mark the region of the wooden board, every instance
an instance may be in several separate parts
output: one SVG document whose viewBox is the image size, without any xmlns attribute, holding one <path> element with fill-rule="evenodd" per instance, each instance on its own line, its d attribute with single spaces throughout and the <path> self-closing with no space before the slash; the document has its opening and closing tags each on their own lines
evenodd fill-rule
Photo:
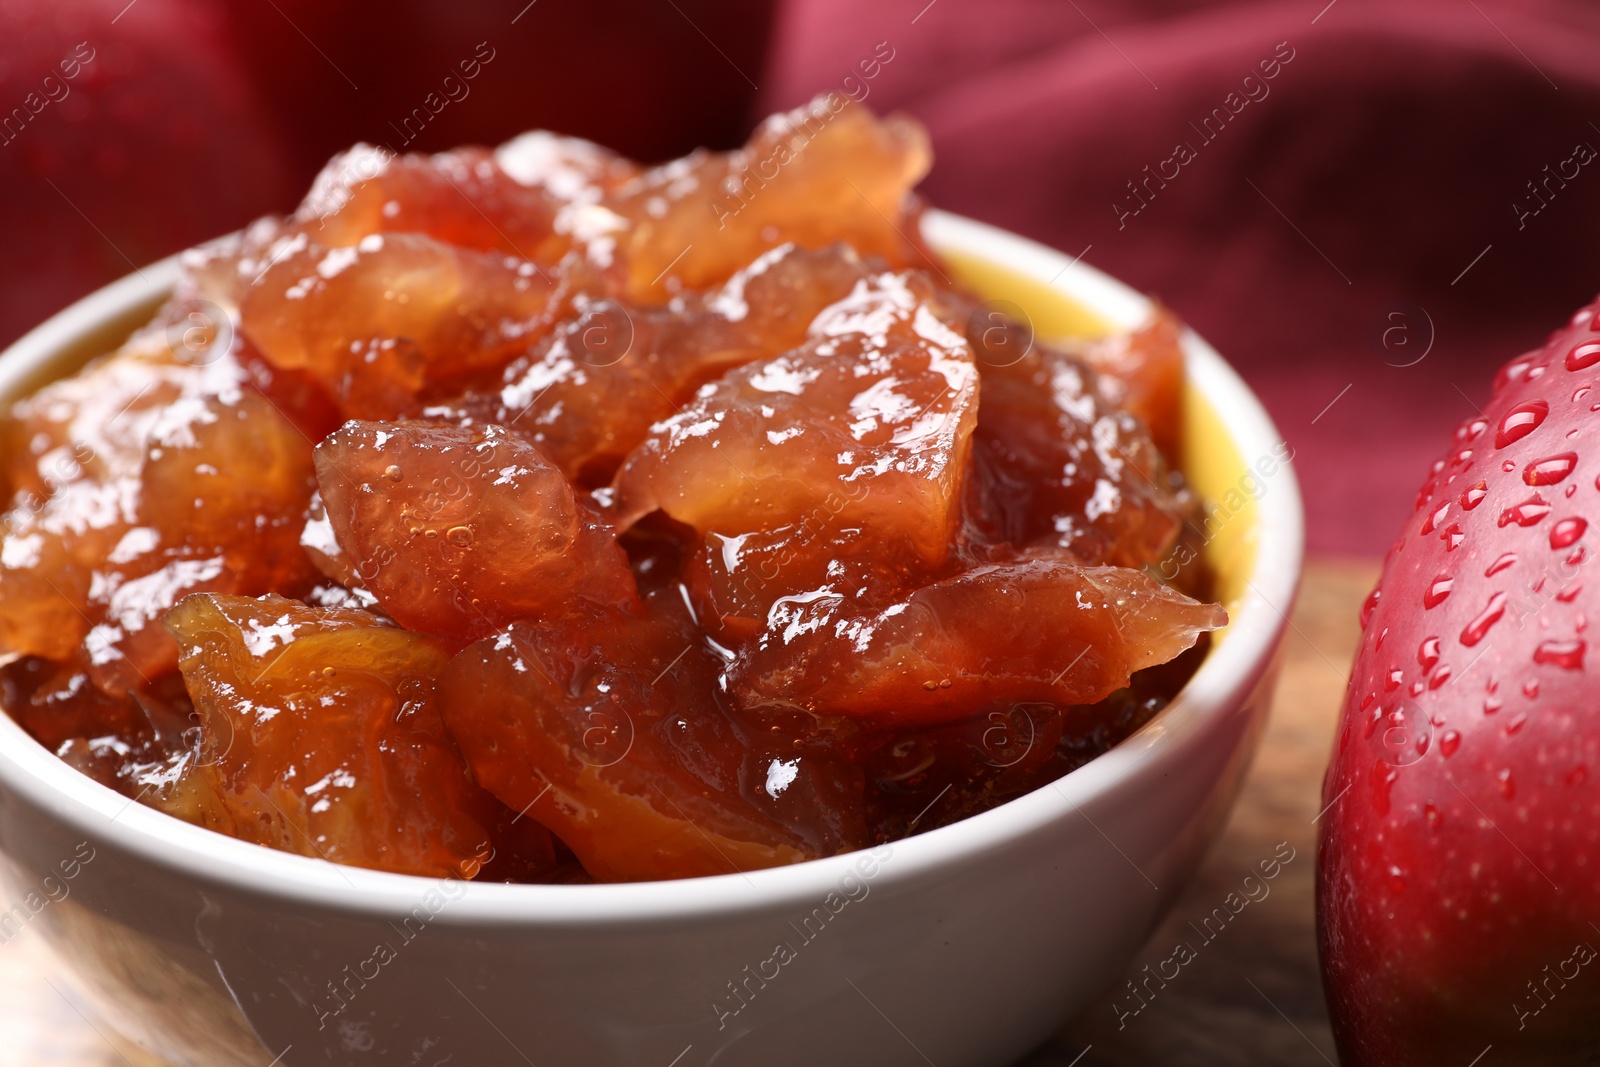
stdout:
<svg viewBox="0 0 1600 1067">
<path fill-rule="evenodd" d="M 1357 610 L 1376 577 L 1376 564 L 1313 560 L 1293 614 L 1280 687 L 1260 753 L 1223 837 L 1165 922 L 1108 994 L 1017 1067 L 1144 1067 L 1148 1065 L 1214 1067 L 1331 1067 L 1336 1059 L 1318 978 L 1312 911 L 1315 836 L 1320 787 L 1346 674 L 1358 637 Z M 0 948 L 0 1067 L 160 1067 L 126 1041 L 95 1027 L 70 999 L 66 986 L 36 935 L 26 934 Z M 1194 953 L 1163 988 L 1152 982 L 1143 1005 L 1124 985 L 1163 967 L 1181 941 Z M 1231 893 L 1247 894 L 1253 899 L 1224 923 L 1212 915 Z M 1245 876 L 1291 850 L 1274 879 L 1244 885 Z"/>
</svg>

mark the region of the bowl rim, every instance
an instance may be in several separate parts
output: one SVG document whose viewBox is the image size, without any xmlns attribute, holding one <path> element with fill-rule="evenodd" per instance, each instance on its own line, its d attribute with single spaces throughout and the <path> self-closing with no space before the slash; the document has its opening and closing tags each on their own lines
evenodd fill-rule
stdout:
<svg viewBox="0 0 1600 1067">
<path fill-rule="evenodd" d="M 818 902 L 870 866 L 872 887 L 880 890 L 952 872 L 1144 778 L 1157 782 L 1212 723 L 1240 703 L 1264 673 L 1288 621 L 1303 558 L 1303 514 L 1293 464 L 1285 463 L 1272 488 L 1257 501 L 1257 556 L 1228 632 L 1163 714 L 1106 753 L 1044 787 L 968 818 L 885 846 L 751 872 L 654 882 L 566 885 L 457 882 L 352 867 L 278 851 L 216 833 L 142 805 L 76 771 L 0 713 L 0 785 L 79 831 L 93 844 L 104 844 L 181 874 L 286 904 L 382 919 L 401 918 L 446 884 L 450 902 L 433 920 L 448 925 L 584 928 L 676 923 Z M 1065 294 L 1120 329 L 1133 329 L 1150 314 L 1151 300 L 1080 260 L 990 225 L 932 209 L 921 219 L 924 236 L 932 246 L 990 262 Z M 117 280 L 61 311 L 0 353 L 0 394 L 19 388 L 53 353 L 166 297 L 177 275 L 178 255 Z M 1221 414 L 1239 454 L 1248 460 L 1268 453 L 1284 440 L 1259 401 L 1215 349 L 1186 327 L 1182 339 L 1190 384 Z"/>
</svg>

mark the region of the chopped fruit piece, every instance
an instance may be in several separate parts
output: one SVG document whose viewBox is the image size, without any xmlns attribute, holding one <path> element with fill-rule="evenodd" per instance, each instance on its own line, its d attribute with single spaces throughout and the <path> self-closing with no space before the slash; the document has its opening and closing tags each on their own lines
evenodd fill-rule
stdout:
<svg viewBox="0 0 1600 1067">
<path fill-rule="evenodd" d="M 1026 702 L 1093 704 L 1128 684 L 1133 672 L 1167 661 L 1194 644 L 1199 634 L 1226 625 L 1222 608 L 1195 602 L 1136 571 L 1118 567 L 1082 567 L 1066 562 L 1032 561 L 1008 565 L 982 566 L 876 610 L 836 594 L 796 598 L 776 606 L 767 631 L 733 666 L 729 683 L 736 700 L 752 711 L 773 707 L 910 724 L 947 722 Z"/>
<path fill-rule="evenodd" d="M 357 572 L 355 563 L 344 551 L 338 541 L 327 515 L 320 491 L 313 492 L 308 505 L 305 524 L 302 529 L 299 543 L 317 569 L 326 577 L 348 590 L 364 589 L 362 576 Z"/>
<path fill-rule="evenodd" d="M 510 807 L 537 818 L 570 847 L 590 874 L 601 881 L 660 879 L 724 873 L 785 864 L 860 847 L 869 841 L 861 816 L 861 773 L 803 742 L 742 724 L 717 705 L 714 694 L 720 659 L 706 647 L 671 592 L 654 596 L 644 614 L 616 615 L 586 609 L 536 626 L 521 624 L 472 646 L 451 662 L 439 679 L 439 698 L 447 720 L 478 780 Z"/>
<path fill-rule="evenodd" d="M 432 155 L 397 154 L 361 143 L 328 162 L 294 216 L 294 224 L 320 246 L 348 247 L 375 233 L 417 233 L 464 248 L 505 253 L 553 266 L 575 245 L 598 240 L 621 224 L 622 219 L 600 205 L 602 198 L 639 173 L 638 166 L 588 141 L 532 132 L 495 149 L 464 148 Z"/>
<path fill-rule="evenodd" d="M 53 382 L 11 407 L 3 438 L 5 471 L 10 489 L 44 499 L 61 485 L 86 479 L 101 482 L 139 474 L 152 428 L 165 417 L 166 408 L 182 399 L 237 391 L 242 376 L 237 366 L 226 359 L 185 362 L 170 349 L 161 330 L 151 328 L 135 336 L 115 354 L 94 363 L 76 375 Z"/>
<path fill-rule="evenodd" d="M 480 430 L 420 422 L 390 424 L 350 422 L 316 448 L 318 480 L 329 523 L 352 568 L 392 617 L 407 627 L 437 635 L 458 648 L 520 619 L 536 619 L 568 607 L 575 597 L 615 606 L 633 605 L 637 596 L 627 559 L 609 525 L 532 446 L 495 426 Z"/>
<path fill-rule="evenodd" d="M 204 590 L 243 594 L 304 592 L 314 577 L 309 560 L 297 541 L 314 481 L 311 443 L 266 399 L 250 390 L 224 397 L 189 397 L 170 405 L 150 428 L 135 525 L 129 528 L 96 571 L 89 599 L 91 616 L 101 620 L 86 637 L 97 683 L 109 692 L 122 693 L 173 669 L 178 650 L 158 621 L 187 594 Z"/>
<path fill-rule="evenodd" d="M 87 613 L 94 568 L 119 541 L 127 520 L 123 506 L 137 488 L 125 480 L 105 486 L 82 480 L 63 487 L 37 508 L 25 501 L 6 514 L 4 539 L 0 544 L 0 661 L 30 654 L 58 661 L 72 656 L 93 623 Z"/>
<path fill-rule="evenodd" d="M 204 742 L 167 788 L 153 796 L 156 806 L 199 824 L 286 851 L 381 870 L 432 876 L 471 876 L 487 854 L 486 804 L 443 728 L 433 697 L 433 679 L 448 657 L 431 638 L 381 624 L 363 612 L 317 609 L 272 595 L 258 599 L 204 594 L 188 598 L 168 616 L 167 624 L 182 647 L 181 669 L 204 730 Z"/>
<path fill-rule="evenodd" d="M 621 241 L 628 296 L 643 302 L 659 302 L 681 287 L 702 288 L 722 281 L 769 249 L 789 241 L 812 249 L 843 241 L 864 255 L 881 256 L 893 266 L 928 266 L 904 234 L 909 191 L 927 172 L 932 158 L 924 130 L 899 115 L 880 120 L 838 93 L 819 96 L 803 108 L 767 119 L 744 148 L 725 154 L 699 152 L 648 171 L 621 189 L 608 205 L 628 223 Z"/>
<path fill-rule="evenodd" d="M 969 482 L 968 507 L 982 535 L 991 542 L 1067 547 L 1086 563 L 1139 567 L 1159 561 L 1170 552 L 1195 505 L 1180 481 L 1172 475 L 1143 423 L 1126 411 L 1112 407 L 1100 397 L 1095 373 L 1074 357 L 1040 346 L 1019 362 L 1004 366 L 982 364 L 982 398 L 974 440 L 975 476 Z"/>
<path fill-rule="evenodd" d="M 786 244 L 762 256 L 706 297 L 683 297 L 667 310 L 578 296 L 572 314 L 528 352 L 507 367 L 499 393 L 469 395 L 428 414 L 466 416 L 478 422 L 503 424 L 534 442 L 569 478 L 588 484 L 604 483 L 655 422 L 670 417 L 698 386 L 735 366 L 776 355 L 801 343 L 812 320 L 825 307 L 846 296 L 867 270 L 855 252 L 836 246 L 812 253 Z"/>
<path fill-rule="evenodd" d="M 701 532 L 741 533 L 791 524 L 820 509 L 832 514 L 838 524 L 871 529 L 881 552 L 900 545 L 934 564 L 947 555 L 978 406 L 978 375 L 965 340 L 942 324 L 917 297 L 925 283 L 919 277 L 887 274 L 859 283 L 849 297 L 825 310 L 812 324 L 808 344 L 780 357 L 742 367 L 703 389 L 685 410 L 655 427 L 617 474 L 618 505 L 625 524 L 657 508 Z"/>
<path fill-rule="evenodd" d="M 1111 406 L 1123 408 L 1140 419 L 1165 457 L 1175 459 L 1178 454 L 1184 369 L 1184 357 L 1181 345 L 1182 325 L 1168 309 L 1158 306 L 1150 322 L 1136 331 L 1105 338 L 1081 347 L 1081 357 L 1099 373 L 1097 383 L 1102 399 Z"/>
<path fill-rule="evenodd" d="M 1095 705 L 1070 707 L 1030 702 L 997 708 L 978 716 L 920 730 L 873 730 L 850 745 L 868 777 L 868 802 L 875 826 L 891 839 L 946 825 L 1048 784 L 1118 744 L 1162 710 L 1202 660 L 1209 639 L 1203 634 L 1196 646 L 1165 664 L 1136 672 L 1130 685 Z"/>
<path fill-rule="evenodd" d="M 553 236 L 555 204 L 538 189 L 521 185 L 503 172 L 488 149 L 468 148 L 431 155 L 399 155 L 363 143 L 335 156 L 318 175 L 293 219 L 301 231 L 322 247 L 349 247 L 376 233 L 417 233 L 463 248 L 501 252 L 551 264 L 561 253 L 544 247 Z"/>
<path fill-rule="evenodd" d="M 335 398 L 346 415 L 388 418 L 413 409 L 425 385 L 500 366 L 546 330 L 559 309 L 552 279 L 529 261 L 460 249 L 415 233 L 364 236 L 355 246 L 324 248 L 300 236 L 283 240 L 267 268 L 244 294 L 241 309 L 242 329 L 270 363 L 279 368 L 308 371 Z"/>
<path fill-rule="evenodd" d="M 71 740 L 110 737 L 132 744 L 152 734 L 152 723 L 134 699 L 108 696 L 95 687 L 84 665 L 71 659 L 62 662 L 26 657 L 4 667 L 0 682 L 6 709 L 38 742 L 55 752 Z"/>
<path fill-rule="evenodd" d="M 296 536 L 313 487 L 312 443 L 267 400 L 255 392 L 241 391 L 228 396 L 193 398 L 169 405 L 151 428 L 142 475 L 141 518 L 169 541 L 201 543 L 231 550 L 230 570 L 266 569 L 274 575 L 269 581 L 286 583 L 304 574 L 304 561 L 283 549 L 280 529 Z"/>
<path fill-rule="evenodd" d="M 861 527 L 840 527 L 828 508 L 818 508 L 795 525 L 740 535 L 707 534 L 683 570 L 683 582 L 702 626 L 721 643 L 734 648 L 769 626 L 771 608 L 781 600 L 798 595 L 828 593 L 848 600 L 873 599 L 888 604 L 928 581 L 928 571 L 912 556 L 879 554 L 872 540 Z"/>
<path fill-rule="evenodd" d="M 185 364 L 148 333 L 80 376 L 50 386 L 13 409 L 10 433 L 31 440 L 31 463 L 13 463 L 12 474 L 25 484 L 6 520 L 0 549 L 0 653 L 66 659 L 83 642 L 95 683 L 113 695 L 152 681 L 176 663 L 176 647 L 155 622 L 188 592 L 206 589 L 245 593 L 302 591 L 312 572 L 295 541 L 312 484 L 311 443 L 267 399 L 241 383 L 239 368 L 223 356 L 204 366 Z"/>
</svg>

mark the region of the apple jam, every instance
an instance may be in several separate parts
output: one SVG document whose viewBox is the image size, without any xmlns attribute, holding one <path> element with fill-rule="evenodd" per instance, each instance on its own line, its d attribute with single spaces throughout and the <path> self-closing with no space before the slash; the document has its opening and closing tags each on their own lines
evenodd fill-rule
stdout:
<svg viewBox="0 0 1600 1067">
<path fill-rule="evenodd" d="M 23 728 L 73 766 L 146 805 L 247 841 L 340 863 L 413 874 L 521 881 L 645 880 L 745 871 L 853 850 L 953 822 L 1048 783 L 1114 745 L 1159 712 L 1183 684 L 1224 618 L 1198 565 L 1167 566 L 1195 536 L 1196 501 L 1173 464 L 1183 372 L 1178 325 L 1164 310 L 1133 334 L 1064 347 L 1035 343 L 1024 325 L 996 319 L 920 242 L 914 187 L 931 163 L 923 130 L 833 97 L 764 122 L 745 148 L 644 167 L 586 142 L 535 132 L 498 148 L 398 157 L 361 145 L 331 161 L 299 210 L 185 254 L 172 302 L 119 349 L 10 406 L 0 456 L 10 496 L 0 558 L 0 698 Z"/>
</svg>

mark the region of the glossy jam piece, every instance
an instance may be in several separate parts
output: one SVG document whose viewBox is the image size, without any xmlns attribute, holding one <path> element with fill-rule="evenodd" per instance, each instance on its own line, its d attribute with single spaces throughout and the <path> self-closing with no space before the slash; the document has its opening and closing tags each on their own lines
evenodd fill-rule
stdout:
<svg viewBox="0 0 1600 1067">
<path fill-rule="evenodd" d="M 1169 554 L 1195 505 L 1178 480 L 1173 477 L 1143 422 L 1126 411 L 1111 406 L 1101 397 L 1096 374 L 1074 356 L 1041 347 L 1008 366 L 983 365 L 982 399 L 974 442 L 974 476 L 969 483 L 968 508 L 982 537 L 997 543 L 1062 546 L 1087 563 L 1137 567 L 1157 563 Z"/>
<path fill-rule="evenodd" d="M 459 247 L 510 254 L 547 265 L 555 264 L 575 245 L 615 218 L 591 218 L 602 198 L 639 172 L 638 166 L 588 141 L 539 132 L 523 135 L 495 150 L 470 147 L 430 155 L 393 153 L 362 143 L 334 157 L 317 177 L 293 219 L 294 225 L 324 247 L 351 246 L 373 233 L 419 233 Z"/>
<path fill-rule="evenodd" d="M 856 761 L 867 775 L 867 804 L 879 833 L 894 839 L 958 821 L 1043 786 L 1110 750 L 1162 710 L 1202 660 L 1208 639 L 1203 636 L 1197 645 L 1168 663 L 1136 672 L 1129 686 L 1092 705 L 1067 707 L 1042 703 L 1020 703 L 947 724 L 915 730 L 870 731 L 852 742 Z"/>
<path fill-rule="evenodd" d="M 578 296 L 571 313 L 529 351 L 507 367 L 498 393 L 470 394 L 429 413 L 505 425 L 535 443 L 570 478 L 586 484 L 604 484 L 654 423 L 673 415 L 698 386 L 739 365 L 778 354 L 801 343 L 812 320 L 822 309 L 846 296 L 868 269 L 854 252 L 837 245 L 815 252 L 784 244 L 759 258 L 709 294 L 680 297 L 670 309 L 649 308 L 605 298 Z"/>
<path fill-rule="evenodd" d="M 364 589 L 364 578 L 357 570 L 357 565 L 340 544 L 329 520 L 320 491 L 314 491 L 308 503 L 305 522 L 299 538 L 300 545 L 318 571 L 332 582 L 349 590 Z"/>
<path fill-rule="evenodd" d="M 833 595 L 874 608 L 886 608 L 904 594 L 931 580 L 929 568 L 912 555 L 880 555 L 869 532 L 859 526 L 838 525 L 825 507 L 804 517 L 797 524 L 739 535 L 706 534 L 684 568 L 683 583 L 701 625 L 719 642 L 734 649 L 766 630 L 773 606 L 783 599 Z"/>
<path fill-rule="evenodd" d="M 608 523 L 533 446 L 499 428 L 470 429 L 418 421 L 394 424 L 349 422 L 316 449 L 317 478 L 328 522 L 351 567 L 392 618 L 407 627 L 439 636 L 457 649 L 518 619 L 540 619 L 580 598 L 611 606 L 632 606 L 637 596 L 626 557 Z"/>
<path fill-rule="evenodd" d="M 91 629 L 86 642 L 101 685 L 113 692 L 126 691 L 173 668 L 178 650 L 158 622 L 187 593 L 205 590 L 247 594 L 303 592 L 313 578 L 311 563 L 297 542 L 314 481 L 311 442 L 267 400 L 253 391 L 243 390 L 220 396 L 190 398 L 170 405 L 151 428 L 141 479 L 136 524 L 129 528 L 99 567 L 90 598 L 91 609 L 101 609 L 104 620 Z"/>
<path fill-rule="evenodd" d="M 106 485 L 81 480 L 63 488 L 37 509 L 30 505 L 15 506 L 5 517 L 6 532 L 0 546 L 0 657 L 32 655 L 58 660 L 70 658 L 93 623 L 88 614 L 88 599 L 96 564 L 110 552 L 131 517 L 123 505 L 137 490 L 125 481 Z"/>
<path fill-rule="evenodd" d="M 283 369 L 304 370 L 326 388 L 347 416 L 382 418 L 414 410 L 424 387 L 502 365 L 542 334 L 560 313 L 552 276 L 523 259 L 461 249 L 418 234 L 368 235 L 351 247 L 326 248 L 309 242 L 303 234 L 281 243 L 270 265 L 245 292 L 241 306 L 241 328 L 270 364 Z"/>
<path fill-rule="evenodd" d="M 6 711 L 43 746 L 56 753 L 71 742 L 103 738 L 120 743 L 129 750 L 154 736 L 155 725 L 138 700 L 130 697 L 111 697 L 100 691 L 93 683 L 84 663 L 76 657 L 60 662 L 32 657 L 25 657 L 0 669 L 0 698 Z M 101 777 L 108 784 L 115 783 L 117 767 L 113 763 Z M 184 693 L 180 683 L 176 693 Z"/>
<path fill-rule="evenodd" d="M 607 614 L 588 609 L 536 625 L 522 624 L 473 645 L 454 659 L 439 678 L 439 697 L 448 724 L 478 780 L 510 807 L 538 819 L 571 848 L 590 875 L 601 881 L 663 879 L 746 871 L 828 855 L 867 844 L 859 772 L 797 736 L 745 726 L 721 708 L 714 697 L 721 658 L 708 649 L 672 592 L 663 592 L 638 613 Z"/>
<path fill-rule="evenodd" d="M 181 399 L 237 390 L 243 376 L 236 363 L 206 351 L 202 359 L 188 363 L 171 350 L 163 330 L 151 329 L 142 330 L 118 351 L 72 376 L 54 381 L 12 406 L 4 425 L 4 465 L 9 489 L 43 499 L 64 484 L 85 480 L 107 482 L 119 476 L 137 475 L 143 463 L 151 428 L 162 419 L 166 408 Z"/>
<path fill-rule="evenodd" d="M 148 798 L 159 808 L 212 829 L 282 850 L 380 870 L 431 876 L 462 876 L 487 856 L 486 799 L 473 783 L 443 726 L 433 695 L 434 679 L 449 657 L 433 639 L 385 625 L 363 612 L 317 609 L 273 595 L 258 599 L 208 594 L 189 597 L 168 616 L 166 623 L 183 648 L 180 667 L 202 725 L 204 741 L 170 784 Z"/>
<path fill-rule="evenodd" d="M 180 675 L 173 671 L 124 696 L 110 696 L 99 690 L 79 657 L 60 663 L 27 656 L 0 669 L 0 700 L 5 710 L 37 740 L 74 768 L 131 798 L 139 799 L 170 781 L 175 771 L 190 759 L 202 732 Z"/>
<path fill-rule="evenodd" d="M 1069 562 L 1038 560 L 980 567 L 918 590 L 902 601 L 871 613 L 841 595 L 798 597 L 776 605 L 763 637 L 745 648 L 730 672 L 730 691 L 746 709 L 785 708 L 904 724 L 934 724 L 973 716 L 1024 701 L 1066 705 L 1095 703 L 1128 684 L 1133 672 L 1167 661 L 1194 644 L 1199 635 L 1227 623 L 1221 607 L 1197 603 L 1139 572 L 1119 567 L 1082 567 Z"/>
<path fill-rule="evenodd" d="M 608 205 L 627 222 L 619 243 L 626 294 L 636 300 L 655 304 L 683 288 L 704 288 L 724 280 L 770 248 L 789 241 L 812 249 L 843 241 L 862 254 L 882 257 L 893 266 L 927 266 L 905 237 L 909 191 L 926 172 L 932 160 L 925 131 L 900 115 L 880 119 L 836 92 L 819 97 L 800 109 L 771 117 L 759 127 L 746 147 L 730 153 L 698 152 L 646 172 L 620 190 Z"/>
<path fill-rule="evenodd" d="M 418 233 L 463 248 L 492 251 L 553 263 L 563 251 L 551 246 L 556 205 L 539 188 L 522 185 L 505 174 L 488 148 L 464 148 L 432 155 L 412 154 L 397 155 L 365 143 L 334 156 L 318 175 L 293 219 L 298 228 L 323 247 L 349 247 L 373 233 Z"/>
<path fill-rule="evenodd" d="M 1165 457 L 1177 457 L 1182 425 L 1182 394 L 1184 375 L 1184 357 L 1181 345 L 1182 325 L 1170 311 L 1158 305 L 1150 321 L 1139 329 L 1082 346 L 1078 354 L 1098 372 L 1097 383 L 1101 397 L 1112 407 L 1124 409 L 1140 419 Z"/>
<path fill-rule="evenodd" d="M 145 336 L 80 376 L 48 387 L 14 409 L 10 430 L 34 442 L 32 469 L 39 480 L 16 497 L 0 549 L 0 651 L 65 660 L 82 644 L 97 685 L 115 694 L 152 681 L 175 664 L 176 648 L 156 621 L 187 592 L 206 589 L 234 592 L 298 591 L 312 571 L 294 543 L 312 483 L 311 444 L 270 402 L 241 382 L 240 369 L 223 356 L 203 367 L 180 362 Z"/>
<path fill-rule="evenodd" d="M 680 413 L 657 425 L 619 471 L 616 483 L 619 510 L 625 524 L 657 508 L 699 532 L 744 533 L 792 525 L 820 510 L 832 526 L 870 529 L 881 552 L 906 551 L 935 564 L 947 555 L 978 409 L 978 376 L 967 342 L 934 317 L 918 293 L 926 283 L 917 276 L 883 274 L 857 284 L 851 295 L 816 317 L 807 344 L 772 360 L 745 365 L 705 388 Z"/>
</svg>

